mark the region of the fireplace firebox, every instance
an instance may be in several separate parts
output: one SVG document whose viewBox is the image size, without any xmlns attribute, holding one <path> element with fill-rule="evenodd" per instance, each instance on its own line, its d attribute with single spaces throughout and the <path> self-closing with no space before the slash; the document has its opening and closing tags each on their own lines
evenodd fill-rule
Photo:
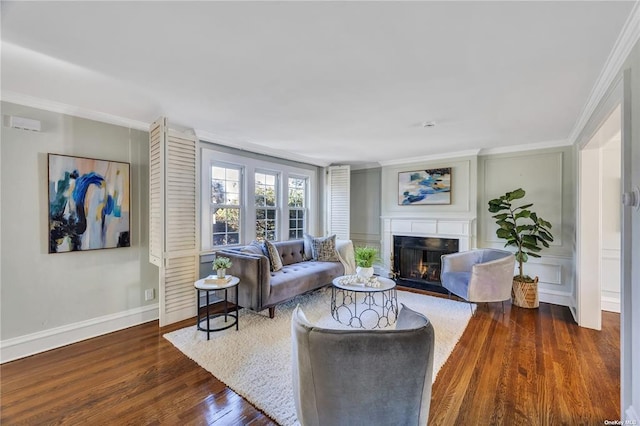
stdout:
<svg viewBox="0 0 640 426">
<path fill-rule="evenodd" d="M 441 262 L 441 255 L 459 252 L 459 239 L 406 236 L 393 236 L 393 269 L 396 281 L 400 285 L 427 290 L 442 292 L 446 292 L 442 286 L 440 278 Z"/>
</svg>

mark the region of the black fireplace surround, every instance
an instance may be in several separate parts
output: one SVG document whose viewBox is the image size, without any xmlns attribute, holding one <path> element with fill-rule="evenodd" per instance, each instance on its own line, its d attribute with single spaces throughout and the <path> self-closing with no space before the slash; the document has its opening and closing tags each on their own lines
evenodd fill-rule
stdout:
<svg viewBox="0 0 640 426">
<path fill-rule="evenodd" d="M 393 236 L 393 272 L 398 285 L 445 293 L 447 292 L 442 286 L 440 279 L 441 257 L 444 254 L 459 252 L 459 239 L 406 236 Z"/>
</svg>

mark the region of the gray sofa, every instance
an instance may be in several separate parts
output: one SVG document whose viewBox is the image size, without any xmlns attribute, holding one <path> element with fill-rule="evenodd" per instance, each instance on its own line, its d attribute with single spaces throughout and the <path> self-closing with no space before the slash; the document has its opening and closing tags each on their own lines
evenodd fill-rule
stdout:
<svg viewBox="0 0 640 426">
<path fill-rule="evenodd" d="M 341 256 L 341 261 L 335 262 L 325 262 L 309 260 L 305 260 L 304 245 L 303 240 L 294 240 L 274 243 L 282 260 L 283 268 L 276 272 L 271 272 L 269 259 L 257 245 L 250 245 L 218 251 L 218 255 L 229 257 L 232 262 L 232 267 L 226 271 L 239 278 L 239 305 L 259 312 L 269 307 L 269 316 L 273 319 L 275 306 L 296 296 L 322 287 L 331 283 L 333 279 L 346 273 L 351 273 L 351 262 L 345 262 Z M 340 246 L 339 251 L 354 251 L 350 241 L 343 241 L 335 244 Z"/>
</svg>

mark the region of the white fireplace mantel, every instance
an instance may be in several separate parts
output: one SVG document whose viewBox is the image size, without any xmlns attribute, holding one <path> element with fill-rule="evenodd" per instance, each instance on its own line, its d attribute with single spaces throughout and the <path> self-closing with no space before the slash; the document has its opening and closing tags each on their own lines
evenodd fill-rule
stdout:
<svg viewBox="0 0 640 426">
<path fill-rule="evenodd" d="M 459 239 L 459 251 L 466 251 L 475 247 L 475 218 L 451 218 L 395 217 L 381 216 L 383 226 L 382 245 L 382 256 L 384 271 L 380 271 L 386 275 L 391 271 L 393 246 L 393 236 L 414 236 Z"/>
</svg>

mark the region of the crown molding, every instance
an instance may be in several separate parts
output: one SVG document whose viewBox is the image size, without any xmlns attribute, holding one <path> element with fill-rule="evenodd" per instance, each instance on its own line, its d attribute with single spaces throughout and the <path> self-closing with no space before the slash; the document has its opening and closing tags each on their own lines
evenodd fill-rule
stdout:
<svg viewBox="0 0 640 426">
<path fill-rule="evenodd" d="M 617 39 L 611 52 L 590 94 L 587 102 L 573 128 L 568 138 L 572 144 L 576 142 L 592 116 L 601 100 L 605 97 L 607 92 L 617 77 L 624 63 L 628 57 L 631 51 L 640 38 L 640 0 L 636 0 L 635 4 Z"/>
<path fill-rule="evenodd" d="M 381 164 L 377 162 L 370 162 L 368 163 L 362 163 L 350 164 L 350 168 L 352 171 L 361 170 L 365 170 L 369 169 L 380 168 Z"/>
<path fill-rule="evenodd" d="M 97 121 L 143 131 L 148 131 L 151 123 L 143 122 L 67 104 L 10 91 L 1 91 L 0 100 L 39 109 Z M 322 167 L 327 167 L 330 163 L 326 161 L 321 161 L 309 157 L 298 155 L 288 152 L 269 149 L 259 145 L 241 141 L 231 141 L 209 132 L 195 129 L 195 133 L 198 138 L 210 142 L 260 154 L 282 158 Z"/>
<path fill-rule="evenodd" d="M 0 100 L 39 109 L 97 121 L 129 128 L 145 131 L 149 130 L 150 123 L 130 119 L 118 116 L 71 105 L 14 92 L 3 90 L 0 96 Z"/>
<path fill-rule="evenodd" d="M 201 140 L 208 142 L 258 154 L 267 155 L 273 157 L 295 161 L 321 167 L 325 167 L 330 166 L 331 162 L 319 160 L 315 158 L 305 156 L 281 150 L 273 149 L 249 142 L 240 140 L 234 140 L 216 134 L 211 132 L 198 129 L 195 129 L 196 136 Z"/>
<path fill-rule="evenodd" d="M 389 160 L 385 160 L 379 162 L 381 166 L 403 165 L 405 164 L 425 162 L 427 161 L 444 160 L 461 157 L 477 156 L 480 152 L 479 148 L 474 150 L 469 150 L 453 152 L 450 153 L 436 154 L 419 157 L 413 157 L 401 159 Z"/>
<path fill-rule="evenodd" d="M 489 155 L 511 153 L 529 151 L 542 149 L 553 148 L 568 146 L 572 145 L 571 141 L 567 139 L 562 139 L 564 140 L 550 141 L 518 145 L 503 147 L 483 149 L 481 150 L 479 155 Z"/>
</svg>

